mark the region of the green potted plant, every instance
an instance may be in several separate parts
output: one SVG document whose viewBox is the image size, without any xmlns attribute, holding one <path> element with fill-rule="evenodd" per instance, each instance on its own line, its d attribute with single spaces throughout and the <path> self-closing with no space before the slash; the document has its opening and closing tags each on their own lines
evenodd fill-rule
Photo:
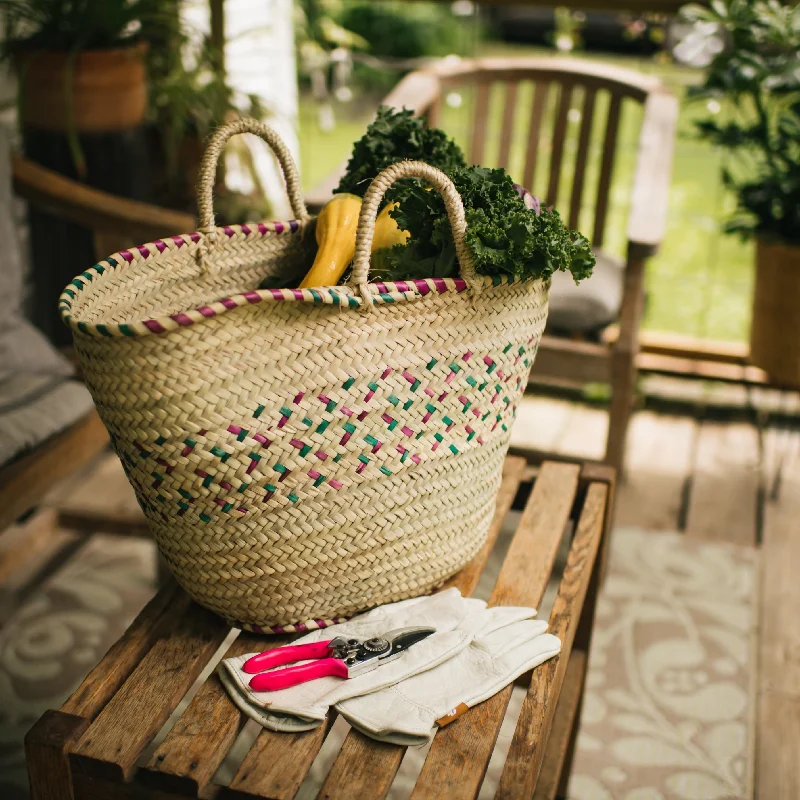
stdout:
<svg viewBox="0 0 800 800">
<path fill-rule="evenodd" d="M 101 134 L 135 128 L 143 122 L 148 109 L 148 97 L 145 61 L 147 46 L 143 32 L 144 25 L 166 17 L 163 10 L 174 5 L 156 0 L 104 0 L 97 2 L 74 0 L 0 0 L 0 11 L 4 24 L 2 55 L 14 62 L 19 78 L 19 110 L 22 129 L 62 133 L 68 136 L 75 169 L 79 177 L 85 177 L 86 167 L 77 134 Z"/>
<path fill-rule="evenodd" d="M 216 127 L 241 115 L 263 119 L 269 115 L 260 97 L 235 92 L 228 82 L 224 60 L 224 29 L 221 33 L 223 40 L 215 43 L 207 36 L 199 44 L 179 27 L 170 32 L 168 46 L 153 46 L 149 56 L 151 141 L 150 145 L 155 193 L 164 204 L 193 213 L 196 209 L 196 180 L 206 140 Z M 247 194 L 226 187 L 224 160 L 218 169 L 215 202 L 219 217 L 227 222 L 241 223 L 269 217 L 271 209 L 246 140 L 239 136 L 226 145 L 226 152 L 234 156 L 254 188 Z"/>
<path fill-rule="evenodd" d="M 724 183 L 737 194 L 737 209 L 725 229 L 756 239 L 756 268 L 751 335 L 751 360 L 779 383 L 800 386 L 800 188 L 800 5 L 776 0 L 714 0 L 708 8 L 692 5 L 683 8 L 682 16 L 694 24 L 693 41 L 684 40 L 685 50 L 704 51 L 704 39 L 713 45 L 705 48 L 710 61 L 705 82 L 695 93 L 699 97 L 724 101 L 723 109 L 732 109 L 729 118 L 721 122 L 711 118 L 698 122 L 700 136 L 730 152 L 732 161 L 723 173 Z"/>
</svg>

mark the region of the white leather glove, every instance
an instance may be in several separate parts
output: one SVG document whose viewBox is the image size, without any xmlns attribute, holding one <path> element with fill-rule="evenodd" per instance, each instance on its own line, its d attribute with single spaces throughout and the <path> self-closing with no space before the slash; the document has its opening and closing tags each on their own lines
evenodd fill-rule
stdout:
<svg viewBox="0 0 800 800">
<path fill-rule="evenodd" d="M 394 629 L 410 626 L 428 626 L 436 628 L 436 633 L 410 647 L 403 656 L 362 675 L 348 679 L 333 677 L 320 678 L 282 690 L 270 692 L 256 692 L 248 686 L 252 675 L 243 672 L 242 665 L 251 655 L 225 660 L 220 666 L 219 674 L 234 703 L 247 715 L 268 729 L 293 732 L 311 729 L 320 725 L 325 718 L 329 707 L 343 700 L 382 689 L 441 663 L 467 647 L 476 629 L 507 624 L 532 616 L 536 612 L 529 608 L 499 608 L 486 611 L 484 601 L 462 598 L 457 589 L 431 596 L 382 607 L 361 618 L 314 633 L 295 642 L 299 644 L 331 638 L 338 635 L 362 639 L 384 634 Z"/>
<path fill-rule="evenodd" d="M 546 633 L 547 623 L 542 621 L 524 620 L 499 628 L 485 629 L 477 634 L 469 645 L 448 661 L 383 690 L 338 702 L 335 707 L 353 726 L 372 738 L 401 745 L 423 745 L 433 738 L 436 729 L 453 721 L 470 708 L 489 698 L 524 673 L 560 652 L 561 642 L 557 637 Z"/>
</svg>

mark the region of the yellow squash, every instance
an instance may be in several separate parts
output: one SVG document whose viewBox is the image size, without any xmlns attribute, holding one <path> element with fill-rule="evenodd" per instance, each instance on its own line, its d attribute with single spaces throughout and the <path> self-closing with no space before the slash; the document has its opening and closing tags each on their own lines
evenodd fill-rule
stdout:
<svg viewBox="0 0 800 800">
<path fill-rule="evenodd" d="M 360 197 L 350 194 L 336 194 L 323 208 L 318 216 L 316 228 L 316 238 L 318 250 L 314 263 L 299 287 L 306 288 L 337 285 L 354 255 L 356 231 L 362 202 Z"/>
<path fill-rule="evenodd" d="M 390 211 L 396 207 L 398 203 L 390 203 L 381 211 L 376 220 L 374 236 L 371 249 L 372 253 L 391 247 L 396 244 L 404 244 L 410 235 L 409 231 L 404 231 L 399 228 L 396 221 L 389 215 Z"/>
</svg>

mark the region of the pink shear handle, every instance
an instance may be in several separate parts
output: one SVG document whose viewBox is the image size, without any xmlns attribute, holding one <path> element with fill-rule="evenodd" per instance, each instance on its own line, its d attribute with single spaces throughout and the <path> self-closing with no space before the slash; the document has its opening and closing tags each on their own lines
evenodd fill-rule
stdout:
<svg viewBox="0 0 800 800">
<path fill-rule="evenodd" d="M 250 674 L 261 672 L 272 668 L 299 661 L 326 658 L 329 654 L 329 647 L 331 640 L 328 640 L 301 645 L 286 646 L 263 652 L 247 660 L 242 667 L 244 672 Z"/>
<path fill-rule="evenodd" d="M 315 663 L 268 672 L 255 675 L 249 682 L 250 687 L 255 691 L 261 692 L 282 690 L 302 683 L 324 677 L 333 676 L 344 678 L 348 678 L 348 668 L 342 659 L 326 658 Z"/>
</svg>

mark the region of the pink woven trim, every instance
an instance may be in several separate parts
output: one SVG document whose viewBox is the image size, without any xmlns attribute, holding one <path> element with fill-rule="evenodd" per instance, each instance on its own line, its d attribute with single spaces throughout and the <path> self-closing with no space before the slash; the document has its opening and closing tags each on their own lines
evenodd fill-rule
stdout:
<svg viewBox="0 0 800 800">
<path fill-rule="evenodd" d="M 68 287 L 70 294 L 63 293 L 60 300 L 61 315 L 65 322 L 85 334 L 100 336 L 141 336 L 150 333 L 159 334 L 174 330 L 176 326 L 186 327 L 246 304 L 257 304 L 265 301 L 280 302 L 291 301 L 352 307 L 360 306 L 363 302 L 361 298 L 329 288 L 302 289 L 272 289 L 252 290 L 166 317 L 116 325 L 107 324 L 98 326 L 72 319 L 71 309 L 75 290 Z M 417 296 L 425 296 L 432 291 L 441 294 L 449 291 L 464 292 L 467 288 L 467 282 L 461 278 L 450 279 L 432 278 L 393 282 L 380 282 L 373 284 L 379 294 L 372 299 L 375 304 L 407 300 Z M 287 222 L 259 223 L 248 225 L 224 226 L 218 229 L 230 238 L 240 232 L 248 236 L 263 236 L 270 233 L 279 234 L 299 231 L 300 222 L 291 220 Z M 98 265 L 102 270 L 114 268 L 113 260 L 119 257 L 130 264 L 137 256 L 146 259 L 151 255 L 163 253 L 169 245 L 162 239 L 149 244 L 135 247 L 136 255 L 130 250 L 123 250 Z M 195 232 L 170 238 L 176 248 L 184 245 L 187 239 L 196 243 L 202 238 L 200 233 Z M 484 278 L 484 283 L 495 285 L 491 278 Z M 81 275 L 72 284 L 82 281 Z M 510 283 L 504 278 L 500 285 Z"/>
<path fill-rule="evenodd" d="M 314 619 L 303 622 L 299 622 L 281 626 L 264 627 L 248 623 L 244 623 L 226 619 L 226 623 L 232 627 L 263 635 L 275 635 L 307 632 L 328 627 L 345 622 L 350 618 L 348 617 L 341 617 L 327 620 L 321 619 Z"/>
</svg>

